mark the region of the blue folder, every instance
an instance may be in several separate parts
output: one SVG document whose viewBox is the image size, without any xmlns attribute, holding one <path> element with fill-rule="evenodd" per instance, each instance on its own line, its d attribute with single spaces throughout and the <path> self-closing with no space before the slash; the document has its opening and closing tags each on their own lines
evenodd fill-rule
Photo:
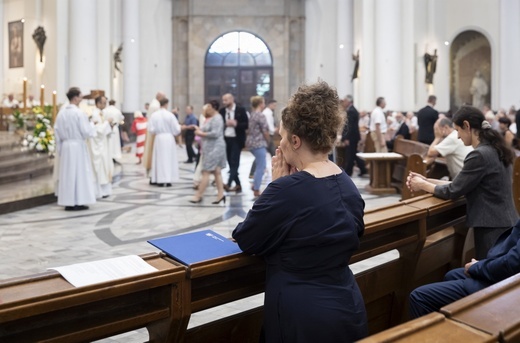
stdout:
<svg viewBox="0 0 520 343">
<path fill-rule="evenodd" d="M 199 262 L 230 255 L 242 252 L 236 243 L 226 238 L 211 230 L 205 230 L 196 232 L 166 237 L 147 241 L 174 259 L 186 265 L 190 265 Z"/>
</svg>

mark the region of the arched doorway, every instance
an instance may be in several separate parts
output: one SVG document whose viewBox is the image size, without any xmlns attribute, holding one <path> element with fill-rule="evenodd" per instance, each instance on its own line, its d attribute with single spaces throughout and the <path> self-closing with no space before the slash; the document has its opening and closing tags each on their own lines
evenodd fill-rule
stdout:
<svg viewBox="0 0 520 343">
<path fill-rule="evenodd" d="M 472 30 L 461 32 L 453 41 L 450 51 L 450 59 L 451 63 L 450 70 L 450 107 L 453 113 L 463 104 L 470 104 L 480 108 L 484 104 L 489 104 L 491 97 L 491 48 L 488 40 L 482 33 Z M 479 96 L 474 94 L 477 92 L 481 93 L 480 101 L 478 100 Z M 476 80 L 479 78 L 478 74 L 480 74 L 480 80 Z"/>
<path fill-rule="evenodd" d="M 205 100 L 216 100 L 221 101 L 221 96 L 226 93 L 233 94 L 237 103 L 249 109 L 249 100 L 251 96 L 260 95 L 269 100 L 273 93 L 273 73 L 271 52 L 263 40 L 249 32 L 239 31 L 233 31 L 219 37 L 212 43 L 207 51 L 205 61 Z"/>
</svg>

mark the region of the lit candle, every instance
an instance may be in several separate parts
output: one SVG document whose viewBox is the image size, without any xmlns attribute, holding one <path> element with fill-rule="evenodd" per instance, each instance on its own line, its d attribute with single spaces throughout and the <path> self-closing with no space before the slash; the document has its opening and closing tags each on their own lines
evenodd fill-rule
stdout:
<svg viewBox="0 0 520 343">
<path fill-rule="evenodd" d="M 55 123 L 56 115 L 57 115 L 57 111 L 56 94 L 57 94 L 55 90 L 53 91 L 52 102 L 52 107 L 53 105 L 52 112 L 53 110 L 52 115 L 53 115 L 52 119 L 52 123 Z"/>
<path fill-rule="evenodd" d="M 40 106 L 44 107 L 44 91 L 45 87 L 42 83 L 40 93 Z"/>
<path fill-rule="evenodd" d="M 25 76 L 23 79 L 23 105 L 24 111 L 27 107 L 27 79 Z"/>
</svg>

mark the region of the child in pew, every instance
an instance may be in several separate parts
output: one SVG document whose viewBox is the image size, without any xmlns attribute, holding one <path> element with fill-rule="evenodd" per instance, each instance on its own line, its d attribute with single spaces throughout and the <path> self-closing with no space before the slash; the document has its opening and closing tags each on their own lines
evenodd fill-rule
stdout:
<svg viewBox="0 0 520 343">
<path fill-rule="evenodd" d="M 489 251 L 487 258 L 478 261 L 474 259 L 467 263 L 464 268 L 455 269 L 447 273 L 444 281 L 423 286 L 416 289 L 410 294 L 410 302 L 409 306 L 411 318 L 416 318 L 432 312 L 439 311 L 442 307 L 512 276 L 520 272 L 520 219 L 516 225 L 501 235 L 496 243 Z"/>
</svg>

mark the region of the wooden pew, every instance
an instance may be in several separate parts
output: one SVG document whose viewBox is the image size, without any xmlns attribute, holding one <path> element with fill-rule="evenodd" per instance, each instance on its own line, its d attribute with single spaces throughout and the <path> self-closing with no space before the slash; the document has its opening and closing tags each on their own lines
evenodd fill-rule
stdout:
<svg viewBox="0 0 520 343">
<path fill-rule="evenodd" d="M 400 192 L 402 201 L 416 196 L 426 194 L 423 191 L 411 193 L 406 186 L 406 179 L 410 172 L 415 172 L 430 178 L 439 178 L 449 175 L 444 158 L 432 159 L 431 163 L 427 164 L 424 159 L 427 155 L 429 145 L 415 141 L 404 139 L 399 135 L 394 142 L 394 152 L 398 153 L 406 157 L 402 160 L 394 164 L 392 174 L 392 185 Z"/>
<path fill-rule="evenodd" d="M 468 230 L 465 225 L 466 213 L 465 199 L 461 198 L 451 201 L 447 201 L 431 196 L 433 195 L 426 195 L 407 200 L 402 202 L 409 206 L 428 211 L 427 224 L 427 237 L 421 251 L 413 279 L 413 288 L 429 283 L 440 281 L 449 270 L 463 265 L 462 255 L 466 236 Z"/>
<path fill-rule="evenodd" d="M 0 341 L 7 340 L 25 341 L 46 340 L 70 342 L 94 340 L 147 326 L 151 341 L 218 342 L 257 342 L 262 322 L 262 307 L 257 308 L 195 327 L 187 329 L 191 314 L 239 299 L 264 292 L 265 268 L 263 261 L 253 256 L 238 254 L 196 264 L 189 267 L 183 267 L 166 257 L 155 254 L 144 257 L 147 262 L 159 269 L 156 273 L 75 289 L 56 272 L 0 282 Z M 399 252 L 399 258 L 358 273 L 355 276 L 365 300 L 371 333 L 379 332 L 403 321 L 408 294 L 413 286 L 412 272 L 416 269 L 428 232 L 439 232 L 449 223 L 455 223 L 460 215 L 459 211 L 463 203 L 446 201 L 427 196 L 419 200 L 401 203 L 365 212 L 365 233 L 361 240 L 360 249 L 351 259 L 352 264 L 395 249 Z"/>
<path fill-rule="evenodd" d="M 398 153 L 406 157 L 402 160 L 394 164 L 392 174 L 392 184 L 398 191 L 401 195 L 401 199 L 405 200 L 414 197 L 406 186 L 406 179 L 410 172 L 415 172 L 422 175 L 426 175 L 426 166 L 423 162 L 424 155 L 426 156 L 429 146 L 419 142 L 411 140 L 407 140 L 399 136 L 394 140 L 394 152 Z M 422 195 L 426 193 L 422 191 L 420 192 L 416 192 L 414 195 Z"/>
<path fill-rule="evenodd" d="M 76 288 L 69 283 L 56 271 L 50 271 L 28 277 L 0 281 L 0 342 L 33 342 L 37 341 L 68 342 L 82 342 L 95 340 L 146 327 L 152 342 L 170 342 L 177 341 L 185 310 L 182 303 L 185 278 L 185 267 L 165 261 L 159 254 L 154 253 L 140 256 L 148 263 L 159 270 L 155 272 L 138 276 Z"/>
<path fill-rule="evenodd" d="M 359 343 L 381 343 L 379 342 L 414 343 L 459 342 L 463 343 L 470 342 L 474 343 L 487 342 L 497 342 L 497 338 L 468 326 L 446 318 L 443 314 L 435 312 L 405 323 L 359 341 Z"/>
<path fill-rule="evenodd" d="M 475 328 L 496 337 L 500 336 L 500 342 L 520 342 L 520 274 L 518 274 L 442 308 L 440 312 L 450 319 Z"/>
</svg>

